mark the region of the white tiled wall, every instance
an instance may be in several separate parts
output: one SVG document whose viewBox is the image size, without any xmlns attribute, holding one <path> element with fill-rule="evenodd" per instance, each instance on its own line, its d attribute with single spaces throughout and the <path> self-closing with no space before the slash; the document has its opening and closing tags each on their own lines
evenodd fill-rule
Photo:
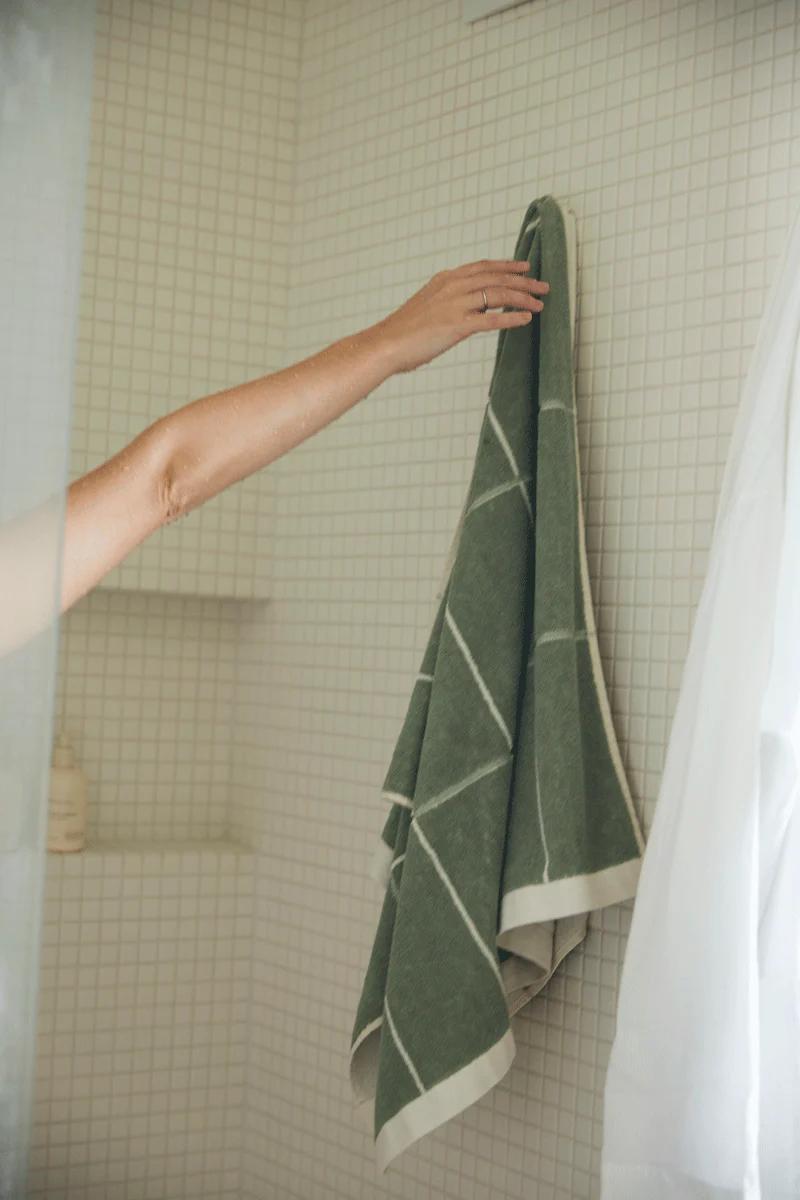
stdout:
<svg viewBox="0 0 800 1200">
<path fill-rule="evenodd" d="M 382 316 L 440 269 L 481 257 L 510 255 L 527 202 L 548 192 L 563 198 L 577 212 L 581 296 L 578 394 L 589 542 L 598 621 L 613 707 L 637 804 L 649 825 L 694 606 L 701 586 L 727 440 L 767 287 L 800 193 L 799 64 L 796 4 L 745 0 L 536 0 L 470 27 L 460 21 L 461 0 L 306 0 L 301 60 L 294 226 L 297 269 L 291 280 L 287 352 L 293 359 Z M 254 995 L 243 1184 L 247 1200 L 366 1200 L 384 1196 L 439 1200 L 577 1200 L 596 1196 L 604 1070 L 614 1026 L 617 981 L 629 918 L 628 906 L 597 914 L 588 940 L 515 1023 L 519 1054 L 506 1080 L 481 1102 L 409 1152 L 380 1179 L 374 1167 L 368 1116 L 353 1113 L 347 1067 L 350 1031 L 381 901 L 365 870 L 386 811 L 377 797 L 428 633 L 434 595 L 468 479 L 490 376 L 495 338 L 473 339 L 424 369 L 397 378 L 276 467 L 274 585 L 264 677 L 263 747 L 250 750 L 249 787 L 237 792 L 257 840 Z"/>
<path fill-rule="evenodd" d="M 50 856 L 45 902 L 40 1000 L 36 1118 L 29 1191 L 30 1200 L 238 1200 L 245 1070 L 248 1048 L 247 1017 L 252 945 L 253 854 L 231 845 L 205 842 L 168 851 L 155 845 L 134 851 L 129 847 Z"/>
<path fill-rule="evenodd" d="M 272 481 L 266 471 L 150 539 L 62 620 L 56 711 L 89 778 L 88 850 L 76 855 L 48 855 L 31 1195 L 47 1200 L 165 1200 L 238 1198 L 252 940 L 253 859 L 235 836 L 232 796 L 239 671 L 251 623 L 265 628 L 269 583 Z M 160 415 L 187 401 L 284 366 L 290 190 L 295 140 L 294 111 L 300 24 L 295 5 L 278 0 L 98 0 L 95 74 L 72 451 L 73 477 L 106 459 Z"/>
<path fill-rule="evenodd" d="M 189 401 L 279 368 L 286 322 L 287 246 L 291 224 L 290 188 L 294 149 L 294 108 L 300 26 L 293 4 L 284 0 L 99 0 L 92 128 L 87 200 L 72 463 L 74 477 L 104 461 L 155 419 Z M 107 584 L 244 597 L 268 594 L 270 475 L 262 472 L 153 536 L 108 576 Z"/>
<path fill-rule="evenodd" d="M 485 256 L 508 257 L 529 200 L 553 192 L 578 214 L 580 307 L 578 391 L 589 548 L 606 674 L 632 788 L 649 825 L 694 606 L 699 594 L 727 440 L 765 294 L 800 190 L 799 57 L 794 0 L 536 0 L 469 26 L 452 0 L 101 0 L 73 472 L 95 465 L 168 408 L 292 361 L 383 316 L 440 269 Z M 59 709 L 93 783 L 92 838 L 126 844 L 54 861 L 49 873 L 33 1194 L 51 1200 L 222 1199 L 583 1200 L 596 1197 L 604 1075 L 630 908 L 607 909 L 543 994 L 515 1020 L 518 1060 L 498 1089 L 376 1176 L 367 1113 L 353 1111 L 348 1078 L 349 1035 L 381 900 L 365 871 L 385 814 L 378 794 L 433 616 L 434 595 L 470 473 L 496 341 L 475 337 L 419 371 L 393 379 L 338 422 L 268 470 L 149 541 L 110 581 L 128 592 L 95 592 L 63 621 Z M 187 838 L 236 838 L 200 852 Z M 175 843 L 163 860 L 143 840 Z M 240 601 L 269 591 L 267 606 Z"/>
</svg>

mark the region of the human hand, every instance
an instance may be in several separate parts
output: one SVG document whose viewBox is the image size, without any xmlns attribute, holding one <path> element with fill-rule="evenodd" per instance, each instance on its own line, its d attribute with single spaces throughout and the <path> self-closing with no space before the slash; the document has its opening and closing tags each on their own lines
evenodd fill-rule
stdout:
<svg viewBox="0 0 800 1200">
<path fill-rule="evenodd" d="M 530 264 L 524 260 L 484 260 L 438 273 L 406 302 L 377 325 L 375 329 L 384 339 L 395 372 L 409 371 L 431 360 L 474 333 L 521 326 L 531 322 L 534 313 L 543 310 L 543 301 L 537 298 L 549 292 L 549 284 L 529 276 Z M 518 310 L 509 312 L 493 311 L 504 306 Z M 483 311 L 484 293 L 488 311 Z"/>
</svg>

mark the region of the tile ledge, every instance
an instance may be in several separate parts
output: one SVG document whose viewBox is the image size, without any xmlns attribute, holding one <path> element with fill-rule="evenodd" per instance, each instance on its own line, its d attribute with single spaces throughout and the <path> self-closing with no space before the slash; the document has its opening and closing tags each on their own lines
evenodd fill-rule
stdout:
<svg viewBox="0 0 800 1200">
<path fill-rule="evenodd" d="M 244 855 L 255 853 L 253 847 L 239 841 L 228 838 L 217 839 L 181 839 L 169 840 L 147 839 L 128 839 L 100 840 L 87 843 L 81 850 L 68 852 L 48 851 L 48 860 L 68 860 L 88 856 L 110 854 L 137 854 L 230 853 Z"/>
<path fill-rule="evenodd" d="M 243 594 L 227 591 L 206 590 L 201 587 L 193 588 L 174 586 L 149 586 L 125 585 L 100 581 L 92 591 L 107 594 L 126 595 L 148 597 L 158 597 L 164 599 L 215 601 L 222 603 L 231 603 L 243 606 L 268 604 L 272 598 L 272 594 L 262 592 Z"/>
</svg>

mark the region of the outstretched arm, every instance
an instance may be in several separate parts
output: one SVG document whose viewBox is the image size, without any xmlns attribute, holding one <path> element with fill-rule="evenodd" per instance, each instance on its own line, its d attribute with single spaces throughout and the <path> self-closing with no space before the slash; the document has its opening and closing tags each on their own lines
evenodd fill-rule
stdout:
<svg viewBox="0 0 800 1200">
<path fill-rule="evenodd" d="M 296 365 L 191 402 L 149 426 L 118 454 L 71 485 L 67 497 L 61 604 L 63 612 L 84 595 L 154 530 L 192 510 L 232 484 L 261 469 L 345 412 L 390 376 L 424 364 L 473 333 L 523 325 L 540 309 L 549 285 L 531 278 L 527 261 L 482 261 L 437 274 L 401 307 L 376 324 L 340 340 Z M 490 311 L 504 306 L 517 311 Z M 485 293 L 489 311 L 482 311 Z"/>
</svg>

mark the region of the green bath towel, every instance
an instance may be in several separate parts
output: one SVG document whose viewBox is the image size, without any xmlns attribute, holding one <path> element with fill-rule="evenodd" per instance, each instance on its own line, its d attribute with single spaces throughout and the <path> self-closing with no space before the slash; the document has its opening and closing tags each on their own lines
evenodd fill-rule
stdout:
<svg viewBox="0 0 800 1200">
<path fill-rule="evenodd" d="M 612 726 L 595 630 L 584 539 L 575 406 L 568 228 L 558 202 L 549 194 L 529 205 L 513 258 L 530 260 L 533 275 L 551 283 L 543 311 L 526 327 L 500 331 L 489 397 L 454 557 L 383 790 L 390 809 L 379 846 L 385 897 L 353 1031 L 350 1080 L 360 1101 L 374 1098 L 374 1132 L 380 1169 L 416 1140 L 477 1100 L 507 1072 L 515 1052 L 510 1017 L 545 985 L 560 962 L 585 936 L 589 911 L 635 895 L 643 845 Z"/>
</svg>

